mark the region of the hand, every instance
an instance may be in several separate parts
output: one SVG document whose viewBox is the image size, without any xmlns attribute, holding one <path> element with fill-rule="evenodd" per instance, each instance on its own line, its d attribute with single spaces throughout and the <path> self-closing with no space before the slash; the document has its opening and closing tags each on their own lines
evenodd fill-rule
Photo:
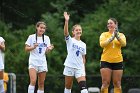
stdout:
<svg viewBox="0 0 140 93">
<path fill-rule="evenodd" d="M 48 47 L 47 48 L 48 50 L 52 50 L 54 47 L 54 45 L 52 44 Z"/>
<path fill-rule="evenodd" d="M 5 49 L 5 45 L 4 42 L 0 42 L 0 49 L 3 49 L 1 50 Z"/>
<path fill-rule="evenodd" d="M 2 45 L 0 42 L 0 47 L 1 49 Z"/>
<path fill-rule="evenodd" d="M 64 12 L 64 17 L 66 21 L 68 21 L 70 16 L 67 12 Z"/>
<path fill-rule="evenodd" d="M 119 32 L 118 27 L 118 25 L 116 25 L 115 31 L 118 32 Z"/>
<path fill-rule="evenodd" d="M 54 45 L 52 43 L 51 45 L 47 47 L 46 52 L 50 52 L 54 47 Z"/>
<path fill-rule="evenodd" d="M 115 33 L 113 32 L 112 36 L 108 39 L 108 42 L 112 42 L 113 41 L 115 37 Z"/>
<path fill-rule="evenodd" d="M 120 36 L 118 31 L 116 29 L 115 33 L 115 37 L 118 39 L 116 40 L 120 40 Z"/>
<path fill-rule="evenodd" d="M 38 43 L 34 43 L 33 49 L 34 48 L 35 49 L 38 45 Z"/>
</svg>

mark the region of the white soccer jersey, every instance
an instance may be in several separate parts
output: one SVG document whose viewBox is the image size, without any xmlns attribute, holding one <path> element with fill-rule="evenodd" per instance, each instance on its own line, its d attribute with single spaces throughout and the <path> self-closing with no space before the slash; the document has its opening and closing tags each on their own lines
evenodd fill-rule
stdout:
<svg viewBox="0 0 140 93">
<path fill-rule="evenodd" d="M 50 40 L 48 36 L 44 35 L 44 41 L 43 43 L 43 38 L 41 37 L 37 37 L 37 42 L 36 39 L 36 34 L 31 34 L 33 35 L 30 35 L 25 43 L 26 44 L 30 46 L 34 46 L 34 43 L 38 42 L 37 43 L 39 44 L 34 50 L 30 51 L 29 62 L 29 64 L 34 64 L 36 66 L 44 66 L 42 65 L 46 64 L 46 56 L 45 55 L 46 49 L 49 45 L 50 47 Z"/>
<path fill-rule="evenodd" d="M 65 38 L 67 46 L 67 52 L 68 52 L 64 65 L 70 67 L 79 69 L 83 69 L 84 67 L 83 59 L 82 55 L 86 55 L 86 44 L 80 40 L 80 41 L 77 40 L 73 38 L 72 39 L 70 35 L 66 37 Z"/>
<path fill-rule="evenodd" d="M 0 50 L 0 69 L 4 69 L 4 55 L 1 49 Z M 1 36 L 0 38 L 0 43 L 2 42 L 6 42 L 5 41 Z"/>
</svg>

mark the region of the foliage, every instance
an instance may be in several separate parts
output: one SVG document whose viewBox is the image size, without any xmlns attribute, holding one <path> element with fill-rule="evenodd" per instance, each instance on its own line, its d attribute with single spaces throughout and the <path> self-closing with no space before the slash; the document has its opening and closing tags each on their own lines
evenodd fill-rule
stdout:
<svg viewBox="0 0 140 93">
<path fill-rule="evenodd" d="M 50 5 L 48 10 L 51 10 L 45 12 L 47 13 L 43 13 L 40 20 L 46 21 L 47 25 L 47 30 L 45 34 L 49 36 L 51 40 L 51 43 L 54 44 L 55 48 L 54 49 L 51 53 L 47 54 L 48 65 L 49 71 L 47 74 L 50 76 L 61 76 L 63 72 L 63 68 L 64 68 L 63 64 L 65 60 L 67 54 L 65 40 L 64 42 L 63 27 L 64 23 L 63 12 L 67 10 L 70 14 L 70 18 L 69 29 L 71 35 L 72 24 L 73 25 L 77 23 L 78 23 L 82 26 L 83 32 L 82 39 L 87 45 L 87 54 L 86 58 L 87 62 L 86 67 L 86 74 L 95 76 L 96 75 L 100 75 L 100 57 L 102 52 L 102 48 L 99 45 L 99 38 L 101 33 L 105 31 L 107 31 L 106 26 L 107 21 L 110 17 L 114 17 L 118 20 L 119 24 L 119 28 L 120 32 L 124 33 L 127 39 L 127 46 L 124 48 L 122 48 L 122 53 L 124 57 L 125 73 L 125 75 L 137 75 L 140 71 L 139 67 L 140 63 L 140 55 L 139 50 L 140 44 L 139 39 L 140 41 L 139 33 L 140 25 L 139 27 L 140 19 L 140 1 L 138 0 L 104 0 L 103 4 L 97 7 L 93 6 L 92 8 L 97 10 L 95 10 L 90 12 L 88 11 L 91 6 L 88 8 L 82 8 L 81 12 L 78 12 L 81 10 L 77 10 L 77 2 L 84 7 L 87 7 L 85 3 L 79 3 L 85 1 L 65 0 L 58 1 L 56 0 L 51 1 L 47 1 Z M 28 25 L 26 28 L 12 31 L 11 27 L 3 22 L 0 21 L 0 36 L 4 37 L 6 45 L 5 58 L 5 65 L 6 63 L 5 70 L 8 72 L 12 72 L 18 74 L 23 74 L 28 77 L 28 59 L 29 53 L 28 53 L 24 51 L 25 43 L 25 42 L 29 35 L 34 33 L 35 29 L 34 25 Z M 52 79 L 51 81 L 49 77 L 45 85 L 49 85 L 57 89 L 58 89 L 60 85 L 62 87 L 59 89 L 63 89 L 64 84 L 63 80 L 58 79 L 56 83 L 55 78 L 51 78 Z M 31 14 L 34 13 L 33 14 L 37 11 L 40 11 L 35 9 L 36 11 L 32 11 Z M 36 3 L 42 4 L 40 0 Z M 26 83 L 28 80 L 28 78 L 26 78 Z M 51 90 L 50 93 L 54 93 Z M 91 80 L 87 82 L 91 82 L 92 78 Z M 96 2 L 99 0 L 95 0 Z M 74 5 L 76 5 L 75 7 L 74 9 Z M 75 86 L 74 84 L 74 88 L 76 88 Z"/>
<path fill-rule="evenodd" d="M 140 2 L 128 1 L 124 1 L 120 0 L 118 1 L 112 0 L 108 0 L 108 3 L 106 3 L 96 11 L 94 13 L 88 14 L 85 15 L 85 19 L 82 22 L 82 24 L 84 28 L 84 33 L 85 39 L 89 48 L 88 48 L 90 52 L 88 54 L 88 60 L 90 60 L 90 62 L 94 59 L 94 63 L 96 63 L 90 69 L 90 64 L 89 67 L 88 66 L 89 72 L 90 72 L 93 67 L 95 71 L 97 71 L 98 70 L 99 72 L 97 64 L 99 64 L 99 57 L 101 52 L 101 48 L 99 46 L 99 37 L 102 32 L 107 31 L 106 26 L 107 21 L 110 17 L 114 17 L 117 19 L 118 19 L 119 24 L 119 28 L 120 32 L 124 33 L 127 39 L 127 46 L 124 48 L 122 48 L 122 53 L 124 57 L 125 73 L 126 75 L 135 74 L 137 75 L 138 74 L 140 70 L 138 66 L 139 62 L 139 49 L 140 43 L 138 42 L 139 38 L 139 28 L 138 24 L 140 19 L 140 14 L 139 16 L 140 11 L 138 8 L 140 4 Z M 93 65 L 93 63 L 90 63 L 91 65 Z M 135 69 L 135 70 L 133 69 L 134 67 Z M 96 73 L 98 72 L 94 72 Z M 91 52 L 92 51 L 94 52 Z M 97 67 L 97 70 L 96 69 Z"/>
</svg>

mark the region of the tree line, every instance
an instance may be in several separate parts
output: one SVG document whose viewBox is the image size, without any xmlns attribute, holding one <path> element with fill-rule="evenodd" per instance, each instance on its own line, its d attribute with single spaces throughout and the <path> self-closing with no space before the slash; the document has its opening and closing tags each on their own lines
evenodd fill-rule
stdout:
<svg viewBox="0 0 140 93">
<path fill-rule="evenodd" d="M 5 16 L 5 18 L 8 16 L 12 19 L 9 22 L 8 20 L 1 18 L 0 25 L 0 36 L 4 37 L 6 45 L 5 58 L 5 70 L 8 72 L 13 72 L 17 74 L 23 74 L 28 75 L 28 59 L 29 53 L 24 51 L 25 43 L 26 40 L 29 35 L 35 33 L 35 23 L 40 20 L 46 21 L 47 25 L 47 30 L 45 34 L 49 36 L 51 40 L 52 44 L 54 44 L 55 48 L 51 53 L 47 55 L 48 65 L 49 70 L 48 75 L 62 75 L 63 69 L 63 64 L 67 54 L 65 40 L 64 42 L 63 27 L 64 23 L 63 12 L 66 11 L 70 13 L 70 18 L 69 31 L 71 31 L 72 26 L 77 23 L 81 25 L 83 30 L 82 40 L 87 43 L 86 70 L 87 75 L 100 75 L 100 58 L 102 50 L 99 44 L 99 37 L 102 32 L 107 31 L 107 21 L 111 16 L 117 19 L 119 23 L 119 30 L 125 34 L 127 41 L 127 46 L 121 50 L 124 58 L 124 64 L 125 66 L 124 75 L 139 75 L 140 69 L 139 70 L 140 60 L 140 55 L 139 50 L 140 44 L 139 39 L 140 41 L 139 33 L 140 25 L 139 27 L 140 19 L 140 0 L 93 0 L 89 1 L 83 0 L 82 1 L 76 0 L 62 0 L 58 2 L 57 0 L 49 0 L 45 1 L 45 0 L 38 1 L 32 4 L 32 0 L 24 0 L 20 2 L 14 1 L 14 2 L 18 3 L 16 9 L 24 11 L 24 18 L 11 18 L 14 14 L 10 16 L 10 14 Z M 33 21 L 29 19 L 31 15 L 35 15 L 35 20 Z M 36 9 L 31 9 L 27 10 L 31 4 Z M 21 7 L 23 2 L 24 8 Z M 13 10 L 9 10 L 10 12 L 15 11 Z M 13 2 L 7 1 L 11 4 Z M 12 28 L 11 26 L 12 23 Z"/>
</svg>

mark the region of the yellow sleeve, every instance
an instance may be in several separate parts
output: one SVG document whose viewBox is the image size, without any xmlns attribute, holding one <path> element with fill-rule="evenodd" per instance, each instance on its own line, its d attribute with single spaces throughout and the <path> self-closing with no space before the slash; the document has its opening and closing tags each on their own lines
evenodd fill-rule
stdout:
<svg viewBox="0 0 140 93">
<path fill-rule="evenodd" d="M 108 45 L 109 43 L 105 35 L 105 33 L 102 33 L 100 36 L 100 45 L 102 48 Z"/>
<path fill-rule="evenodd" d="M 124 34 L 122 33 L 120 33 L 120 37 L 119 41 L 122 47 L 125 47 L 126 45 L 126 38 Z"/>
<path fill-rule="evenodd" d="M 9 78 L 8 73 L 4 73 L 4 82 L 8 82 Z"/>
</svg>

